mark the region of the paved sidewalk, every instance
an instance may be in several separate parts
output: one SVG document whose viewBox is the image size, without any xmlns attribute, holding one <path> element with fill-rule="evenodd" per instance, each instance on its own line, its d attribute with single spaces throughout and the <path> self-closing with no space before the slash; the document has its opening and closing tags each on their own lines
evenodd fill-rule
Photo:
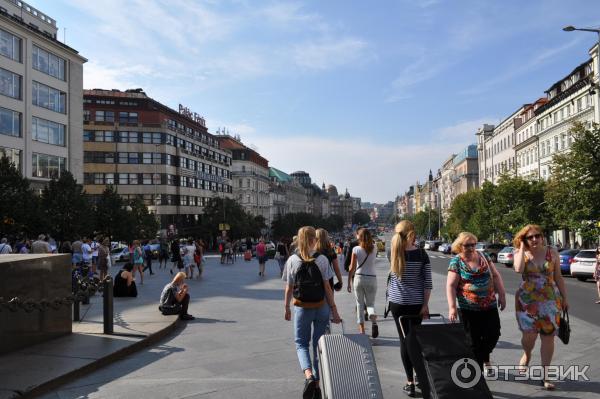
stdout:
<svg viewBox="0 0 600 399">
<path fill-rule="evenodd" d="M 209 257 L 203 279 L 189 281 L 192 298 L 190 312 L 198 318 L 154 345 L 124 358 L 94 372 L 53 389 L 43 398 L 97 398 L 116 397 L 173 398 L 178 397 L 272 399 L 301 397 L 302 377 L 293 343 L 293 325 L 283 320 L 283 283 L 279 280 L 276 262 L 268 261 L 266 278 L 258 277 L 258 266 L 255 260 L 220 266 L 217 257 Z M 488 382 L 495 398 L 600 398 L 600 361 L 597 354 L 600 347 L 600 332 L 590 324 L 572 317 L 573 340 L 567 347 L 557 340 L 554 364 L 578 364 L 591 366 L 588 372 L 591 382 L 559 382 L 557 392 L 546 392 L 534 383 L 514 381 L 512 374 L 508 381 Z M 385 398 L 403 397 L 401 390 L 405 380 L 399 352 L 398 337 L 393 320 L 389 318 L 380 322 L 380 337 L 372 341 Z M 167 271 L 155 269 L 156 275 L 146 279 L 146 284 L 140 288 L 140 303 L 149 302 L 141 305 L 131 301 L 119 311 L 123 318 L 123 331 L 133 335 L 143 331 L 140 324 L 131 323 L 128 318 L 141 314 L 148 306 L 148 316 L 154 316 L 159 288 L 171 277 Z M 514 316 L 514 299 L 510 295 L 507 309 L 501 314 L 502 336 L 491 360 L 496 364 L 511 365 L 520 357 L 520 337 Z M 94 334 L 80 334 L 98 339 L 96 355 L 63 352 L 57 349 L 50 357 L 47 368 L 66 370 L 79 362 L 91 362 L 100 350 L 111 350 L 106 343 L 115 340 L 123 347 L 138 342 L 136 337 L 105 337 Z M 438 259 L 433 262 L 434 291 L 430 306 L 431 312 L 447 312 L 444 287 L 446 259 Z M 17 356 L 8 362 L 0 357 L 0 380 L 5 381 L 9 369 L 17 369 L 11 375 L 34 386 L 39 374 L 25 371 L 36 361 L 26 363 Z M 355 332 L 354 298 L 345 291 L 336 294 L 336 302 L 346 323 L 346 332 Z M 379 257 L 377 264 L 379 288 L 376 303 L 377 310 L 383 311 L 384 286 L 389 264 Z M 539 343 L 534 352 L 532 364 L 539 364 Z M 46 354 L 29 351 L 40 359 Z M 152 320 L 147 319 L 145 326 L 152 326 Z"/>
<path fill-rule="evenodd" d="M 103 298 L 99 293 L 92 297 L 89 305 L 81 305 L 80 313 L 82 321 L 73 323 L 72 334 L 14 352 L 0 356 L 0 398 L 14 398 L 46 392 L 65 382 L 86 374 L 125 356 L 157 342 L 174 329 L 178 322 L 177 316 L 163 316 L 157 309 L 158 298 L 163 286 L 172 276 L 162 273 L 151 276 L 146 272 L 144 285 L 138 284 L 138 298 L 114 298 L 114 335 L 103 335 Z M 124 263 L 119 263 L 110 271 L 114 276 L 121 268 Z"/>
</svg>

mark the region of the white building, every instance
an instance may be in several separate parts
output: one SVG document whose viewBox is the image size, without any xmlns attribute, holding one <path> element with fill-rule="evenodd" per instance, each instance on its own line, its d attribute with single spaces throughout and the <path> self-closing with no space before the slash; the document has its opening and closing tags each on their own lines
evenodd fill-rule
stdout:
<svg viewBox="0 0 600 399">
<path fill-rule="evenodd" d="M 58 178 L 64 170 L 69 170 L 79 182 L 83 181 L 83 65 L 87 60 L 79 55 L 77 51 L 57 40 L 57 28 L 56 21 L 22 1 L 0 0 L 0 152 L 13 160 L 24 176 L 31 180 L 33 188 L 40 189 L 52 178 Z"/>
<path fill-rule="evenodd" d="M 594 108 L 597 97 L 591 94 L 591 87 L 594 77 L 593 60 L 591 58 L 577 67 L 569 74 L 551 86 L 547 91 L 547 103 L 536 110 L 537 128 L 539 139 L 540 177 L 547 180 L 551 174 L 552 158 L 555 154 L 568 150 L 573 142 L 569 130 L 575 122 L 582 122 L 589 127 L 594 120 Z"/>
<path fill-rule="evenodd" d="M 539 168 L 539 162 L 538 139 L 535 112 L 548 101 L 546 98 L 540 98 L 532 104 L 526 105 L 521 113 L 515 120 L 515 146 L 516 168 L 517 176 L 533 179 L 538 179 L 540 175 Z"/>
</svg>

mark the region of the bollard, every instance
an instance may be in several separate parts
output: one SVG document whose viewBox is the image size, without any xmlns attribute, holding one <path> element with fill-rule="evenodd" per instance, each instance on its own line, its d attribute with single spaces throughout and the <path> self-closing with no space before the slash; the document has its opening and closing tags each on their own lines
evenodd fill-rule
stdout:
<svg viewBox="0 0 600 399">
<path fill-rule="evenodd" d="M 104 334 L 113 334 L 114 329 L 113 328 L 114 317 L 113 306 L 113 282 L 112 277 L 108 276 L 102 281 L 103 287 L 103 314 Z"/>
<path fill-rule="evenodd" d="M 80 321 L 80 302 L 77 300 L 76 299 L 73 303 L 73 321 Z"/>
</svg>

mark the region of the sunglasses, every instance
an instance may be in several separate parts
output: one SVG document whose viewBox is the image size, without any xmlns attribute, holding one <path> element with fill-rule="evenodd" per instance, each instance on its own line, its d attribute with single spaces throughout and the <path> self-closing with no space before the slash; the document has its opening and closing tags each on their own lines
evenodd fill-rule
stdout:
<svg viewBox="0 0 600 399">
<path fill-rule="evenodd" d="M 542 234 L 538 233 L 534 234 L 524 237 L 528 240 L 531 240 L 535 238 L 536 239 L 540 239 L 542 238 Z"/>
<path fill-rule="evenodd" d="M 462 247 L 465 248 L 475 248 L 476 244 L 472 243 L 470 244 L 462 244 Z"/>
</svg>

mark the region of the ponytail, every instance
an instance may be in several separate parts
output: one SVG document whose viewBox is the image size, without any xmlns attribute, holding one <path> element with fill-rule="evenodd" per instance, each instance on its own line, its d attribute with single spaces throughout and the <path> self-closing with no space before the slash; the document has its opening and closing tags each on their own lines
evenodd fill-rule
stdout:
<svg viewBox="0 0 600 399">
<path fill-rule="evenodd" d="M 390 271 L 395 274 L 397 278 L 401 280 L 404 272 L 406 263 L 405 258 L 405 251 L 407 246 L 414 241 L 415 237 L 414 225 L 409 220 L 404 220 L 395 225 L 395 233 L 392 239 L 391 246 L 391 266 Z"/>
</svg>

